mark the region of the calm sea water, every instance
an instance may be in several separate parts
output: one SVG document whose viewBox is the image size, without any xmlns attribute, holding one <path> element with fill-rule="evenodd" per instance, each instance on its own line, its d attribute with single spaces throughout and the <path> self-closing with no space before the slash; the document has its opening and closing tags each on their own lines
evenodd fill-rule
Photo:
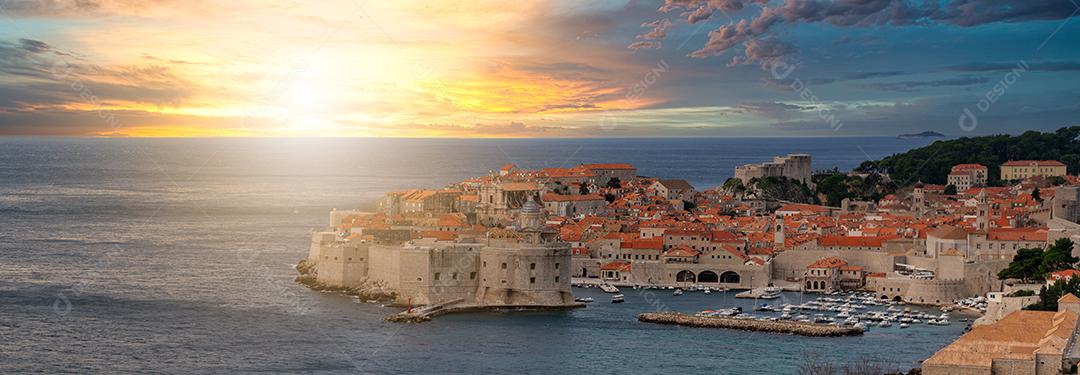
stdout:
<svg viewBox="0 0 1080 375">
<path fill-rule="evenodd" d="M 873 330 L 864 337 L 811 339 L 793 336 L 718 330 L 699 330 L 637 323 L 636 313 L 661 309 L 690 311 L 744 304 L 727 294 L 673 296 L 627 292 L 627 304 L 611 305 L 595 290 L 575 289 L 602 301 L 576 311 L 514 314 L 492 313 L 445 316 L 423 325 L 393 325 L 380 320 L 393 310 L 339 296 L 310 291 L 292 282 L 295 262 L 306 254 L 309 229 L 324 226 L 331 208 L 351 208 L 370 202 L 384 191 L 416 186 L 437 187 L 511 163 L 527 168 L 570 166 L 585 162 L 631 162 L 643 175 L 685 178 L 699 188 L 713 187 L 731 176 L 734 165 L 765 160 L 776 154 L 804 152 L 813 154 L 815 167 L 849 169 L 862 161 L 925 145 L 930 141 L 883 138 L 813 138 L 516 140 L 234 139 L 228 140 L 0 139 L 0 372 L 127 372 L 206 373 L 210 372 L 375 373 L 656 373 L 660 372 L 793 373 L 806 354 L 837 361 L 869 360 L 909 369 L 960 334 L 963 325 Z"/>
</svg>

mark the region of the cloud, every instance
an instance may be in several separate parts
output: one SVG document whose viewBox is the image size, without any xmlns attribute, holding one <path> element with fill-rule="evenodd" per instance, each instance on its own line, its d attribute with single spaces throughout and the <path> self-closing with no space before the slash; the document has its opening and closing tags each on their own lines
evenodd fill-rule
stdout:
<svg viewBox="0 0 1080 375">
<path fill-rule="evenodd" d="M 689 24 L 694 24 L 709 19 L 714 12 L 718 10 L 727 13 L 739 11 L 751 4 L 766 4 L 769 0 L 666 0 L 659 10 L 666 13 L 678 9 L 688 10 L 680 15 L 686 17 Z"/>
<path fill-rule="evenodd" d="M 1007 71 L 1019 68 L 1017 62 L 1002 62 L 998 63 L 971 63 L 946 66 L 944 70 L 958 72 L 984 72 Z M 1056 72 L 1080 71 L 1080 62 L 1070 61 L 1044 61 L 1040 62 L 1027 63 L 1026 70 Z"/>
<path fill-rule="evenodd" d="M 44 42 L 36 40 L 23 38 L 19 40 L 19 45 L 25 50 L 35 53 L 39 53 L 51 50 L 51 46 Z"/>
<path fill-rule="evenodd" d="M 662 44 L 658 41 L 637 41 L 627 46 L 628 49 L 638 50 L 639 49 L 656 49 L 661 48 Z"/>
<path fill-rule="evenodd" d="M 832 1 L 819 0 L 786 0 L 776 5 L 764 5 L 756 16 L 723 26 L 709 32 L 705 45 L 688 55 L 699 58 L 720 55 L 739 45 L 767 37 L 774 27 L 781 25 L 824 23 L 838 27 L 897 26 L 944 24 L 968 27 L 992 23 L 1006 23 L 1036 20 L 1049 20 L 1069 18 L 1075 15 L 1076 8 L 1070 1 L 1052 0 L 958 0 L 918 2 L 895 0 Z M 721 1 L 669 0 L 659 10 L 665 12 L 675 9 L 693 9 L 688 16 L 688 23 L 699 22 L 704 16 L 700 9 L 723 9 L 740 10 L 750 3 L 769 4 L 763 1 Z M 748 55 L 744 60 L 753 60 Z"/>
<path fill-rule="evenodd" d="M 799 49 L 792 44 L 776 39 L 752 39 L 743 44 L 745 47 L 743 56 L 737 56 L 733 58 L 729 66 L 752 63 L 767 64 L 774 64 L 783 60 L 783 57 L 795 53 Z"/>
<path fill-rule="evenodd" d="M 910 91 L 917 88 L 930 87 L 965 86 L 980 84 L 989 82 L 989 79 L 984 77 L 960 77 L 955 78 L 927 81 L 909 81 L 865 84 L 862 87 L 886 91 Z"/>
<path fill-rule="evenodd" d="M 669 19 L 662 19 L 651 22 L 642 23 L 641 27 L 650 27 L 653 29 L 646 33 L 636 36 L 638 39 L 655 40 L 660 40 L 666 38 L 668 29 L 673 25 Z"/>
<path fill-rule="evenodd" d="M 817 85 L 821 85 L 839 82 L 885 77 L 891 77 L 904 75 L 909 73 L 902 71 L 871 71 L 869 72 L 857 72 L 849 73 L 836 77 L 811 78 L 806 80 L 807 83 Z"/>
</svg>

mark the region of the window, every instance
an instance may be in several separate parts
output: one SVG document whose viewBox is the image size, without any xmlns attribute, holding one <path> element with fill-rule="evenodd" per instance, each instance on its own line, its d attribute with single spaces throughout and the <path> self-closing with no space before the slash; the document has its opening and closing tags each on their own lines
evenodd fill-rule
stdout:
<svg viewBox="0 0 1080 375">
<path fill-rule="evenodd" d="M 440 274 L 441 273 L 437 272 L 435 273 L 434 274 L 434 280 L 436 281 L 440 280 Z"/>
<path fill-rule="evenodd" d="M 487 266 L 487 262 L 485 260 L 483 263 L 483 267 L 486 267 Z"/>
<path fill-rule="evenodd" d="M 535 282 L 536 278 L 534 277 L 530 277 L 530 284 L 535 284 Z"/>
<path fill-rule="evenodd" d="M 535 270 L 536 266 L 536 264 L 534 263 L 530 263 L 530 268 L 531 270 Z"/>
<path fill-rule="evenodd" d="M 507 268 L 507 264 L 505 263 L 501 263 L 501 269 L 505 269 Z"/>
<path fill-rule="evenodd" d="M 456 272 L 452 273 L 452 278 L 453 280 L 457 280 L 458 278 L 458 274 L 459 273 Z"/>
<path fill-rule="evenodd" d="M 559 281 L 559 276 L 555 276 L 555 283 L 558 283 Z"/>
<path fill-rule="evenodd" d="M 474 280 L 476 276 L 476 272 L 470 272 L 470 280 Z"/>
<path fill-rule="evenodd" d="M 555 269 L 559 269 L 559 265 L 560 265 L 559 263 L 555 263 Z"/>
</svg>

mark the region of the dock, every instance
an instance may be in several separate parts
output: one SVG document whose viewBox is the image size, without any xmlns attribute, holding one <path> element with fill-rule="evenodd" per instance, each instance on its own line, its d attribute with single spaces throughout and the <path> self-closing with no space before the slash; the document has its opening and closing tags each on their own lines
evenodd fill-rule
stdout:
<svg viewBox="0 0 1080 375">
<path fill-rule="evenodd" d="M 464 302 L 464 298 L 460 298 L 436 304 L 424 306 L 398 313 L 387 316 L 383 319 L 389 322 L 416 323 L 429 321 L 435 316 L 444 313 L 449 312 L 448 306 Z"/>
<path fill-rule="evenodd" d="M 642 322 L 705 328 L 721 328 L 763 332 L 791 334 L 816 337 L 829 337 L 863 335 L 864 329 L 855 327 L 821 324 L 805 323 L 790 321 L 767 321 L 726 317 L 698 316 L 674 312 L 658 312 L 656 313 L 645 313 L 638 315 L 638 320 Z"/>
</svg>

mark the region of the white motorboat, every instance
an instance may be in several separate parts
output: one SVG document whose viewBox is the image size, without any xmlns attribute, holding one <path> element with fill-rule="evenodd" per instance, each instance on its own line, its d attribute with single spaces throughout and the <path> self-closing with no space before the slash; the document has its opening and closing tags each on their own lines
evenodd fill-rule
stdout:
<svg viewBox="0 0 1080 375">
<path fill-rule="evenodd" d="M 623 294 L 616 294 L 612 296 L 612 303 L 623 303 L 625 300 L 625 298 Z"/>
<path fill-rule="evenodd" d="M 674 296 L 679 296 L 685 293 L 683 291 L 682 289 L 675 289 L 673 293 Z"/>
<path fill-rule="evenodd" d="M 601 290 L 607 293 L 619 293 L 619 289 L 616 287 L 610 284 L 601 284 L 599 287 Z"/>
<path fill-rule="evenodd" d="M 783 291 L 781 288 L 775 287 L 766 287 L 764 293 L 758 298 L 767 299 L 775 299 L 780 297 Z"/>
<path fill-rule="evenodd" d="M 594 299 L 591 297 L 578 297 L 580 298 L 575 298 L 575 302 L 585 303 L 589 303 L 594 302 Z"/>
</svg>

